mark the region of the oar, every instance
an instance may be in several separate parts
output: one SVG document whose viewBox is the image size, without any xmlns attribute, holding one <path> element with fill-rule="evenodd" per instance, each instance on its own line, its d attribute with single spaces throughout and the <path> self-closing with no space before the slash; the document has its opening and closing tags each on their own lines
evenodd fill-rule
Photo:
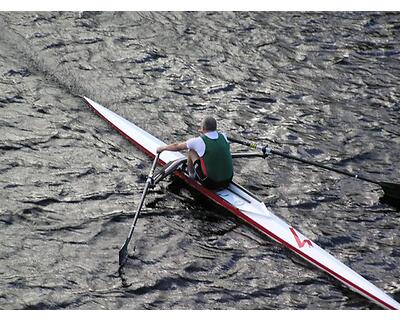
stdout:
<svg viewBox="0 0 400 320">
<path fill-rule="evenodd" d="M 122 267 L 126 262 L 128 258 L 128 246 L 131 239 L 133 235 L 134 229 L 140 212 L 142 207 L 149 188 L 152 184 L 155 168 L 159 159 L 160 154 L 158 152 L 153 162 L 150 172 L 146 181 L 143 193 L 141 199 L 134 217 L 134 219 L 130 229 L 129 234 L 124 244 L 120 250 L 119 253 L 119 265 Z"/>
<path fill-rule="evenodd" d="M 358 174 L 354 174 L 346 171 L 330 167 L 314 161 L 304 159 L 285 153 L 272 149 L 266 146 L 261 146 L 251 142 L 244 141 L 230 137 L 227 137 L 229 141 L 244 145 L 257 150 L 261 151 L 264 155 L 271 154 L 279 155 L 279 156 L 315 166 L 321 168 L 332 171 L 365 181 L 378 185 L 382 188 L 384 192 L 386 197 L 400 202 L 400 184 L 373 180 Z"/>
</svg>

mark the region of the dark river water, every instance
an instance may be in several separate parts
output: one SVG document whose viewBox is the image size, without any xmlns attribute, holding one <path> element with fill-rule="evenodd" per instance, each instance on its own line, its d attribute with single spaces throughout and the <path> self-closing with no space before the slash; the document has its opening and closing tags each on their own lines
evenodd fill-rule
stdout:
<svg viewBox="0 0 400 320">
<path fill-rule="evenodd" d="M 150 193 L 136 228 L 130 251 L 132 256 L 122 271 L 118 273 L 118 252 L 126 237 L 151 164 L 149 159 L 89 110 L 79 96 L 84 95 L 106 106 L 167 142 L 182 141 L 194 135 L 203 116 L 211 113 L 218 119 L 220 129 L 236 136 L 354 172 L 361 172 L 373 179 L 400 182 L 400 132 L 400 13 L 329 12 L 325 13 L 277 12 L 60 12 L 0 12 L 0 309 L 380 309 L 373 304 L 227 213 L 206 202 L 172 179 L 161 184 Z M 398 209 L 381 202 L 382 191 L 375 185 L 272 156 L 267 159 L 235 160 L 235 180 L 258 195 L 275 213 L 343 262 L 398 300 L 400 296 L 400 215 Z M 246 150 L 234 145 L 233 150 Z"/>
</svg>

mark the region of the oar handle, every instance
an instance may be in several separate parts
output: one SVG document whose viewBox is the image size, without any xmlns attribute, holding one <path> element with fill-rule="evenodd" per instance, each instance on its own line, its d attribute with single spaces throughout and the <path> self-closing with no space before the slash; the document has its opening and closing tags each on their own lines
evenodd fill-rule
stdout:
<svg viewBox="0 0 400 320">
<path fill-rule="evenodd" d="M 257 145 L 256 143 L 244 141 L 235 138 L 229 137 L 228 136 L 228 140 L 231 142 L 233 142 L 247 146 L 253 149 L 258 150 L 264 153 L 264 154 L 268 154 L 272 153 L 272 149 L 267 146 L 265 146 Z"/>
<path fill-rule="evenodd" d="M 159 160 L 160 154 L 162 153 L 157 153 L 152 164 L 152 166 L 148 176 L 147 182 L 149 182 L 149 184 L 152 184 L 152 181 L 154 174 L 155 169 Z"/>
<path fill-rule="evenodd" d="M 230 137 L 227 137 L 229 141 L 244 145 L 257 150 L 261 151 L 265 154 L 273 154 L 277 155 L 304 163 L 309 164 L 321 168 L 332 171 L 365 181 L 376 184 L 381 185 L 381 183 L 370 179 L 360 175 L 351 173 L 344 170 L 333 168 L 317 162 L 305 159 L 300 158 L 286 153 L 274 150 L 266 146 L 257 145 L 256 143 L 249 142 Z"/>
</svg>

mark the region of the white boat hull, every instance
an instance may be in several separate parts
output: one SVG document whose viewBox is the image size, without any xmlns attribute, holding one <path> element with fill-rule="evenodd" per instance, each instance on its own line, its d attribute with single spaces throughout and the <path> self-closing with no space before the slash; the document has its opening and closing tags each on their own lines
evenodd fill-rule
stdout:
<svg viewBox="0 0 400 320">
<path fill-rule="evenodd" d="M 183 172 L 179 171 L 175 174 L 193 187 L 218 204 L 222 206 L 261 232 L 280 243 L 312 264 L 334 277 L 350 288 L 386 309 L 400 309 L 400 304 L 370 282 L 335 258 L 323 249 L 289 225 L 277 216 L 252 194 L 235 183 L 231 183 L 227 189 L 216 192 L 206 189 L 199 183 L 187 177 Z M 128 139 L 150 156 L 154 157 L 158 146 L 165 145 L 162 141 L 113 112 L 88 98 L 84 97 L 87 104 L 97 113 Z M 183 157 L 182 153 L 165 151 L 160 156 L 160 165 Z"/>
</svg>

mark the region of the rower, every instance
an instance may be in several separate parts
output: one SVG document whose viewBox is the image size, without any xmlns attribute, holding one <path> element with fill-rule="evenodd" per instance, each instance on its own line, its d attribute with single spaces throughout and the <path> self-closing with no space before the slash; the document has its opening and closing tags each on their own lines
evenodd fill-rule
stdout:
<svg viewBox="0 0 400 320">
<path fill-rule="evenodd" d="M 187 167 L 190 178 L 198 180 L 201 184 L 210 189 L 217 190 L 226 188 L 232 180 L 233 176 L 233 171 L 232 156 L 230 150 L 230 146 L 228 141 L 226 135 L 217 131 L 217 122 L 214 117 L 208 116 L 203 121 L 199 131 L 202 135 L 190 139 L 185 142 L 178 143 L 174 143 L 167 145 L 158 147 L 156 152 L 169 151 L 178 151 L 189 150 L 187 160 Z"/>
</svg>

